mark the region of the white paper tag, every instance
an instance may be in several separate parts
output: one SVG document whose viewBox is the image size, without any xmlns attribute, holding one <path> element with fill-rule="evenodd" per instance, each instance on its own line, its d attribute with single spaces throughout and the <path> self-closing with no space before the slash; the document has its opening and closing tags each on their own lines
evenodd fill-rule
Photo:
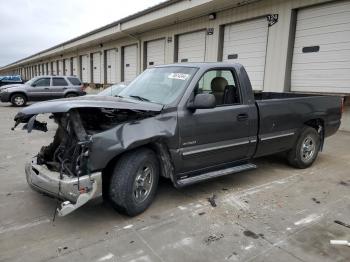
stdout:
<svg viewBox="0 0 350 262">
<path fill-rule="evenodd" d="M 190 75 L 189 74 L 179 73 L 173 73 L 169 74 L 168 78 L 171 79 L 175 79 L 184 81 L 188 79 Z"/>
</svg>

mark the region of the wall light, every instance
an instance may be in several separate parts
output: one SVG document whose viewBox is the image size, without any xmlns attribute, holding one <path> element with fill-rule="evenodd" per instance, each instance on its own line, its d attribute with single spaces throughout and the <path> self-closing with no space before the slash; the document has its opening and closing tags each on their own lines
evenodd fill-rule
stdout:
<svg viewBox="0 0 350 262">
<path fill-rule="evenodd" d="M 208 15 L 209 20 L 215 20 L 216 18 L 216 13 L 212 13 Z"/>
</svg>

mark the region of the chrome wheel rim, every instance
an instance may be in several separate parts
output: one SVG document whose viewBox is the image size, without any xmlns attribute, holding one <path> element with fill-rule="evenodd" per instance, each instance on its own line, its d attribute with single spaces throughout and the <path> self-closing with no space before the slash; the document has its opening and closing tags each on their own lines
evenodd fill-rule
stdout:
<svg viewBox="0 0 350 262">
<path fill-rule="evenodd" d="M 24 100 L 23 97 L 18 96 L 17 95 L 14 99 L 15 104 L 19 106 L 23 105 L 24 104 Z"/>
<path fill-rule="evenodd" d="M 150 193 L 153 185 L 154 174 L 154 170 L 150 164 L 145 164 L 141 166 L 141 167 L 138 171 L 134 182 L 133 191 L 133 195 L 135 202 L 140 203 L 141 203 L 146 200 Z"/>
<path fill-rule="evenodd" d="M 316 149 L 316 145 L 314 140 L 311 136 L 307 136 L 304 140 L 302 144 L 301 153 L 302 160 L 305 162 L 310 161 L 313 157 L 315 153 Z"/>
</svg>

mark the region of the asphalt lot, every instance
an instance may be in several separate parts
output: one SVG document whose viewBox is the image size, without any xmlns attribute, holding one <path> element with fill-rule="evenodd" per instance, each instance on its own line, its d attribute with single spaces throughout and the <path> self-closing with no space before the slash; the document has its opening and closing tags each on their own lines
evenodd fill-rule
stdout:
<svg viewBox="0 0 350 262">
<path fill-rule="evenodd" d="M 136 218 L 128 218 L 117 213 L 108 204 L 92 203 L 85 206 L 68 216 L 58 218 L 52 222 L 56 201 L 32 191 L 27 185 L 24 174 L 24 163 L 39 151 L 41 146 L 49 143 L 53 134 L 54 126 L 50 124 L 48 133 L 36 132 L 29 134 L 21 130 L 10 131 L 13 124 L 13 117 L 19 109 L 0 103 L 0 261 L 258 261 L 350 261 L 350 247 L 329 245 L 330 239 L 341 239 L 350 240 L 350 228 L 337 224 L 335 220 L 350 224 L 350 133 L 340 132 L 326 141 L 324 152 L 320 154 L 314 166 L 305 170 L 298 170 L 287 166 L 284 160 L 279 157 L 270 157 L 256 161 L 259 169 L 224 177 L 213 181 L 195 185 L 181 190 L 175 190 L 168 181 L 161 180 L 155 203 L 146 212 Z M 208 200 L 215 194 L 217 207 L 212 207 Z"/>
</svg>

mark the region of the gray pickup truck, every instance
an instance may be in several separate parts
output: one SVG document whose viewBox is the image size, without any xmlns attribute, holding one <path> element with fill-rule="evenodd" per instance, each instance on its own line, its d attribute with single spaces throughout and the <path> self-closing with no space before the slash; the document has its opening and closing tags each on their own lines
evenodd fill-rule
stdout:
<svg viewBox="0 0 350 262">
<path fill-rule="evenodd" d="M 73 97 L 78 96 L 85 95 L 85 91 L 83 90 L 83 86 L 79 78 L 74 76 L 38 76 L 40 77 L 35 77 L 23 84 L 18 84 L 6 85 L 0 88 L 0 98 L 1 102 L 11 102 L 15 106 L 24 106 L 29 101 L 41 101 L 45 100 L 61 98 L 66 97 Z"/>
<path fill-rule="evenodd" d="M 62 200 L 58 213 L 62 216 L 68 214 L 92 199 L 102 196 L 110 201 L 114 208 L 130 216 L 138 215 L 150 205 L 155 196 L 158 180 L 160 176 L 170 179 L 175 187 L 182 187 L 213 178 L 256 168 L 253 162 L 254 158 L 284 152 L 290 164 L 297 168 L 305 168 L 312 165 L 323 145 L 325 138 L 335 133 L 340 125 L 342 102 L 341 97 L 287 93 L 260 93 L 254 94 L 247 73 L 241 64 L 210 63 L 162 65 L 148 69 L 131 83 L 115 97 L 89 96 L 37 103 L 22 110 L 15 117 L 15 127 L 23 122 L 30 133 L 34 129 L 46 131 L 46 123 L 36 121 L 37 114 L 50 113 L 58 127 L 52 143 L 44 147 L 26 166 L 25 170 L 28 183 L 33 189 Z"/>
</svg>

